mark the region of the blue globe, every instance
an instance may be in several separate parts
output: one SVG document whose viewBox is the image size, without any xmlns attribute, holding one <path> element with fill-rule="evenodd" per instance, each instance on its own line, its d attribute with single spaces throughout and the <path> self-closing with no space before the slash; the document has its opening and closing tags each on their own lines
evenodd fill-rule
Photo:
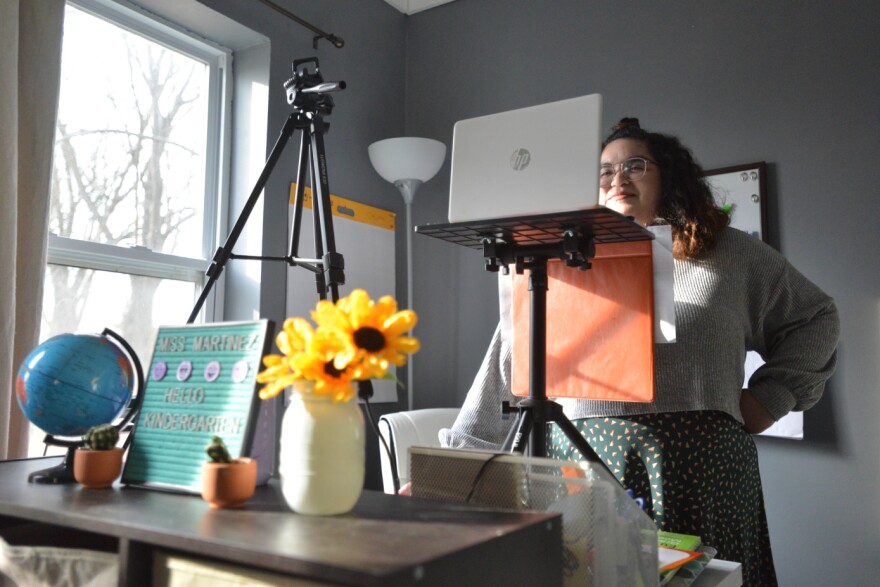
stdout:
<svg viewBox="0 0 880 587">
<path fill-rule="evenodd" d="M 126 406 L 132 395 L 134 384 L 133 368 L 129 359 L 118 346 L 105 336 L 73 334 L 63 334 L 51 338 L 36 347 L 22 363 L 17 374 L 16 391 L 18 402 L 26 417 L 35 425 L 48 434 L 71 437 L 84 435 L 92 426 L 112 422 Z"/>
</svg>

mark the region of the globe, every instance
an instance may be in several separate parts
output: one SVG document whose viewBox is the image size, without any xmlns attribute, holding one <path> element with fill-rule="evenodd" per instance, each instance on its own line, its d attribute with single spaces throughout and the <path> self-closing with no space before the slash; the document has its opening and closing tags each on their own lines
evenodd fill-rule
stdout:
<svg viewBox="0 0 880 587">
<path fill-rule="evenodd" d="M 107 337 L 101 335 L 63 334 L 51 338 L 40 344 L 28 355 L 19 368 L 16 381 L 16 392 L 19 405 L 30 422 L 48 434 L 68 437 L 83 436 L 92 426 L 112 422 L 127 405 L 132 395 L 135 381 L 132 364 L 127 355 Z"/>
</svg>

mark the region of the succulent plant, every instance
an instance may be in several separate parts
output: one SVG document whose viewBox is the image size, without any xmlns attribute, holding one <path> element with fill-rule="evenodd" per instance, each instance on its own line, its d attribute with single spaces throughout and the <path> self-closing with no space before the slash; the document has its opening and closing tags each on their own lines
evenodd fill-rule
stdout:
<svg viewBox="0 0 880 587">
<path fill-rule="evenodd" d="M 206 447 L 206 452 L 213 462 L 220 463 L 230 463 L 232 459 L 223 440 L 218 436 L 213 436 L 211 442 Z"/>
<path fill-rule="evenodd" d="M 89 429 L 84 438 L 85 445 L 93 450 L 109 450 L 114 448 L 119 438 L 119 433 L 116 427 L 110 424 L 102 424 Z"/>
</svg>

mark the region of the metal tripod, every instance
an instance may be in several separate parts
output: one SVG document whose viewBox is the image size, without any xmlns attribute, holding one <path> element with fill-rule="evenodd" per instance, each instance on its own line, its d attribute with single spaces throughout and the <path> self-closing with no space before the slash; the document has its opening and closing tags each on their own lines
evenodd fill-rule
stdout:
<svg viewBox="0 0 880 587">
<path fill-rule="evenodd" d="M 193 323 L 198 316 L 212 288 L 230 259 L 283 261 L 292 266 L 304 267 L 315 274 L 317 292 L 320 299 L 327 299 L 328 292 L 333 302 L 338 300 L 338 286 L 344 284 L 344 258 L 336 251 L 323 136 L 328 127 L 323 118 L 331 113 L 334 103 L 328 94 L 345 89 L 345 82 L 325 82 L 319 70 L 317 57 L 293 61 L 293 77 L 284 84 L 288 101 L 293 107 L 254 187 L 224 245 L 218 248 L 206 273 L 208 279 L 188 319 L 187 324 Z M 237 255 L 232 251 L 278 160 L 294 131 L 301 131 L 301 135 L 293 218 L 289 251 L 286 256 L 263 256 Z M 298 258 L 306 167 L 309 169 L 313 195 L 315 258 Z M 309 72 L 307 66 L 314 63 L 314 71 Z"/>
<path fill-rule="evenodd" d="M 586 270 L 591 267 L 590 261 L 595 255 L 595 245 L 600 244 L 652 240 L 652 234 L 631 219 L 609 209 L 599 206 L 583 210 L 518 217 L 504 217 L 475 221 L 417 226 L 416 232 L 474 249 L 482 250 L 487 271 L 496 272 L 513 264 L 518 274 L 529 270 L 530 307 L 529 358 L 529 396 L 513 406 L 506 402 L 501 406 L 504 414 L 517 413 L 517 420 L 503 444 L 503 451 L 525 453 L 528 448 L 531 456 L 546 456 L 546 423 L 557 423 L 566 436 L 586 460 L 600 464 L 611 474 L 610 470 L 563 412 L 562 406 L 546 397 L 546 351 L 547 323 L 546 318 L 548 282 L 547 263 L 549 259 L 561 259 L 569 267 Z"/>
<path fill-rule="evenodd" d="M 591 266 L 589 261 L 595 254 L 595 246 L 592 236 L 572 229 L 562 229 L 560 240 L 553 243 L 530 245 L 502 243 L 495 239 L 484 239 L 484 254 L 487 270 L 496 271 L 502 266 L 506 268 L 514 263 L 517 273 L 529 270 L 530 312 L 529 345 L 529 396 L 512 407 L 509 402 L 502 402 L 502 414 L 517 413 L 517 419 L 501 448 L 505 452 L 515 452 L 540 457 L 546 456 L 546 423 L 556 423 L 585 460 L 600 464 L 607 469 L 605 464 L 564 413 L 561 405 L 546 397 L 546 299 L 548 287 L 547 263 L 549 259 L 562 259 L 568 266 L 586 270 Z"/>
</svg>

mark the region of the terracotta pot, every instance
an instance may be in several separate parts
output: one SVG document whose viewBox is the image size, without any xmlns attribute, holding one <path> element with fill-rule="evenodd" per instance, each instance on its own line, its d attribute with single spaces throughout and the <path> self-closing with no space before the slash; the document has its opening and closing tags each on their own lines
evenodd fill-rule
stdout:
<svg viewBox="0 0 880 587">
<path fill-rule="evenodd" d="M 217 463 L 209 461 L 203 462 L 201 470 L 202 480 L 202 498 L 209 503 L 212 508 L 237 508 L 242 507 L 255 491 L 257 470 L 257 464 L 255 460 L 243 457 L 235 459 L 230 463 Z"/>
<path fill-rule="evenodd" d="M 110 487 L 119 476 L 121 472 L 123 451 L 119 446 L 108 450 L 94 450 L 86 448 L 80 448 L 75 451 L 74 458 L 74 479 L 83 486 L 89 488 L 99 488 Z"/>
</svg>

